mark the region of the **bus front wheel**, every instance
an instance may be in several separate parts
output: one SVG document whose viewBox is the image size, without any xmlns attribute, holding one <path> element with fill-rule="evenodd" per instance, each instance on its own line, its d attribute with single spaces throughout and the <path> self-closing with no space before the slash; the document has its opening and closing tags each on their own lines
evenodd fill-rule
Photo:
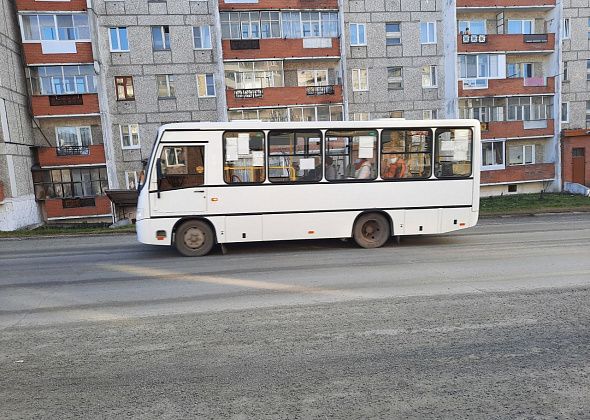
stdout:
<svg viewBox="0 0 590 420">
<path fill-rule="evenodd" d="M 377 248 L 382 246 L 386 243 L 390 236 L 390 227 L 387 218 L 381 214 L 377 213 L 368 213 L 360 216 L 356 221 L 353 228 L 353 237 L 355 241 L 360 247 L 367 248 Z"/>
<path fill-rule="evenodd" d="M 214 233 L 210 226 L 205 222 L 197 220 L 191 220 L 186 222 L 185 222 L 177 229 L 175 237 L 175 244 L 178 251 L 185 256 L 202 256 L 208 254 L 211 250 L 215 242 Z"/>
</svg>

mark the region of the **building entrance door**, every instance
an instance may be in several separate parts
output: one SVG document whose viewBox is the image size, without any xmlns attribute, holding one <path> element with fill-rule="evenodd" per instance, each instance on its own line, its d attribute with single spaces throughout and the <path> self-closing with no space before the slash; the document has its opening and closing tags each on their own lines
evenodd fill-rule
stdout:
<svg viewBox="0 0 590 420">
<path fill-rule="evenodd" d="M 572 181 L 579 184 L 586 185 L 585 172 L 585 148 L 572 148 Z"/>
</svg>

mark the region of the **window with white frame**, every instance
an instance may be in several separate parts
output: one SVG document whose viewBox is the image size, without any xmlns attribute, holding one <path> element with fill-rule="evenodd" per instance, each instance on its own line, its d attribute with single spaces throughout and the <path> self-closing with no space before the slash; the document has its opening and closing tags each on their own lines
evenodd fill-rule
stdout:
<svg viewBox="0 0 590 420">
<path fill-rule="evenodd" d="M 322 37 L 331 38 L 335 38 L 339 36 L 339 21 L 337 12 L 321 12 L 322 32 Z"/>
<path fill-rule="evenodd" d="M 321 37 L 321 23 L 320 12 L 301 12 L 302 34 L 304 38 Z"/>
<path fill-rule="evenodd" d="M 500 59 L 500 55 L 480 54 L 472 54 L 468 55 L 459 55 L 460 71 L 460 78 L 464 79 L 479 78 L 497 78 L 500 74 L 500 65 L 504 66 L 504 61 Z"/>
<path fill-rule="evenodd" d="M 210 26 L 206 25 L 204 26 L 199 26 L 193 27 L 193 45 L 194 49 L 212 49 L 211 40 Z"/>
<path fill-rule="evenodd" d="M 126 187 L 129 190 L 136 190 L 138 187 L 138 175 L 137 171 L 125 171 L 125 175 Z"/>
<path fill-rule="evenodd" d="M 181 166 L 185 166 L 186 164 L 184 157 L 184 147 L 170 147 L 166 149 L 165 158 L 165 162 L 167 167 Z"/>
<path fill-rule="evenodd" d="M 551 96 L 534 96 L 532 97 L 509 97 L 507 100 L 507 121 L 526 121 L 545 120 L 552 112 L 553 100 Z"/>
<path fill-rule="evenodd" d="M 587 100 L 586 103 L 586 127 L 587 129 L 590 128 L 590 100 Z"/>
<path fill-rule="evenodd" d="M 201 97 L 215 97 L 215 82 L 213 73 L 207 73 L 205 74 L 197 74 L 198 96 Z"/>
<path fill-rule="evenodd" d="M 129 45 L 127 31 L 127 27 L 113 27 L 109 29 L 110 52 L 129 52 Z"/>
<path fill-rule="evenodd" d="M 567 61 L 563 61 L 563 66 L 562 81 L 565 82 L 569 81 L 568 67 L 568 63 Z"/>
<path fill-rule="evenodd" d="M 73 126 L 63 126 L 61 127 L 56 127 L 56 138 L 58 147 L 71 147 L 90 146 L 92 143 L 91 128 L 88 126 L 75 127 Z"/>
<path fill-rule="evenodd" d="M 32 95 L 56 95 L 75 94 L 96 93 L 97 91 L 95 71 L 92 65 L 70 65 L 66 66 L 41 66 L 31 67 L 28 69 Z"/>
<path fill-rule="evenodd" d="M 135 149 L 140 148 L 139 128 L 139 124 L 127 124 L 123 125 L 119 125 L 121 144 L 123 149 Z"/>
<path fill-rule="evenodd" d="M 225 13 L 220 13 L 220 17 L 222 33 L 222 39 L 241 39 L 240 12 L 227 12 Z"/>
<path fill-rule="evenodd" d="M 438 117 L 438 110 L 434 109 L 430 110 L 423 110 L 423 119 L 426 120 L 437 119 Z"/>
<path fill-rule="evenodd" d="M 586 80 L 589 81 L 590 81 L 590 59 L 589 59 L 587 60 L 586 61 L 587 66 L 586 71 L 587 69 Z"/>
<path fill-rule="evenodd" d="M 255 12 L 240 12 L 240 19 L 241 39 L 260 39 L 260 12 Z"/>
<path fill-rule="evenodd" d="M 323 69 L 321 70 L 297 70 L 298 86 L 328 86 L 328 70 Z"/>
<path fill-rule="evenodd" d="M 482 144 L 482 169 L 505 169 L 505 163 L 504 141 L 483 141 Z"/>
<path fill-rule="evenodd" d="M 88 15 L 85 13 L 81 14 L 61 14 L 57 15 L 49 14 L 26 14 L 20 15 L 21 25 L 21 32 L 23 41 L 62 40 L 90 40 L 90 33 L 88 21 Z"/>
<path fill-rule="evenodd" d="M 436 37 L 436 22 L 420 22 L 420 40 L 421 44 L 433 44 L 437 42 Z"/>
<path fill-rule="evenodd" d="M 283 37 L 288 38 L 301 38 L 301 12 L 282 12 L 281 15 L 282 25 Z"/>
<path fill-rule="evenodd" d="M 533 77 L 534 73 L 534 63 L 507 63 L 507 78 L 529 78 Z"/>
<path fill-rule="evenodd" d="M 387 72 L 388 90 L 397 90 L 403 88 L 403 70 L 401 66 L 392 66 L 387 68 Z"/>
<path fill-rule="evenodd" d="M 151 30 L 152 34 L 152 46 L 154 51 L 168 50 L 171 48 L 170 39 L 170 33 L 169 26 L 152 26 Z"/>
<path fill-rule="evenodd" d="M 363 46 L 367 45 L 366 38 L 366 25 L 363 23 L 350 23 L 350 46 Z"/>
<path fill-rule="evenodd" d="M 401 22 L 389 22 L 385 24 L 386 28 L 386 45 L 390 46 L 401 45 Z"/>
<path fill-rule="evenodd" d="M 225 62 L 224 70 L 226 86 L 231 89 L 255 89 L 271 87 L 284 87 L 283 66 L 283 62 L 278 60 L 268 60 L 263 61 Z"/>
<path fill-rule="evenodd" d="M 534 34 L 534 20 L 520 19 L 512 20 L 514 19 L 509 19 L 508 21 L 507 34 Z"/>
<path fill-rule="evenodd" d="M 158 98 L 175 98 L 175 79 L 174 75 L 156 75 Z"/>
<path fill-rule="evenodd" d="M 458 26 L 459 33 L 478 35 L 483 35 L 487 34 L 486 20 L 460 20 Z"/>
<path fill-rule="evenodd" d="M 508 145 L 508 165 L 516 165 L 535 164 L 535 144 L 529 144 L 527 145 Z"/>
<path fill-rule="evenodd" d="M 568 123 L 569 121 L 569 102 L 562 102 L 561 107 L 561 122 L 564 123 Z"/>
<path fill-rule="evenodd" d="M 368 91 L 368 69 L 353 69 L 352 72 L 353 87 L 353 91 Z"/>
<path fill-rule="evenodd" d="M 432 88 L 437 87 L 437 77 L 436 66 L 429 65 L 431 66 L 422 66 L 422 88 Z"/>
<path fill-rule="evenodd" d="M 261 37 L 266 39 L 267 38 L 281 38 L 280 12 L 276 11 L 264 11 L 260 13 L 261 25 Z"/>
<path fill-rule="evenodd" d="M 352 114 L 352 120 L 355 121 L 369 121 L 370 119 L 370 113 L 366 112 L 356 112 Z"/>
<path fill-rule="evenodd" d="M 588 33 L 587 38 L 590 39 L 590 18 L 588 18 L 587 23 L 587 29 Z"/>
<path fill-rule="evenodd" d="M 570 39 L 570 18 L 564 18 L 563 21 L 563 32 L 562 30 L 563 37 L 561 38 L 566 39 Z"/>
</svg>

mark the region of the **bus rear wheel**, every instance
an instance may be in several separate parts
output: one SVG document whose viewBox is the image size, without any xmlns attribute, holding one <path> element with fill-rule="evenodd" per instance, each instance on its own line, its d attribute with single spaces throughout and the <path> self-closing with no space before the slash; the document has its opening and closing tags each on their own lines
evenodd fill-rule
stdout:
<svg viewBox="0 0 590 420">
<path fill-rule="evenodd" d="M 353 228 L 353 237 L 355 241 L 360 247 L 367 248 L 377 248 L 382 246 L 386 243 L 390 236 L 390 227 L 387 218 L 381 214 L 377 213 L 368 213 L 360 216 L 356 221 Z"/>
<path fill-rule="evenodd" d="M 214 237 L 214 232 L 208 224 L 202 221 L 196 220 L 192 220 L 183 223 L 176 231 L 175 240 L 175 245 L 177 249 L 182 255 L 191 257 L 196 256 L 204 256 L 210 252 L 215 242 Z"/>
</svg>

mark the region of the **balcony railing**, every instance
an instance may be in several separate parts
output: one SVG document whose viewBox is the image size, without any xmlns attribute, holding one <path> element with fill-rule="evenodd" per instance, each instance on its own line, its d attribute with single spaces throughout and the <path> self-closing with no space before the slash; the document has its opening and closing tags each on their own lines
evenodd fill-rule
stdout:
<svg viewBox="0 0 590 420">
<path fill-rule="evenodd" d="M 312 86 L 306 87 L 306 94 L 309 96 L 335 95 L 335 90 L 333 85 L 329 85 L 327 86 Z"/>
<path fill-rule="evenodd" d="M 90 151 L 89 146 L 58 146 L 56 149 L 57 156 L 76 156 L 89 155 Z"/>
<path fill-rule="evenodd" d="M 231 50 L 245 50 L 260 49 L 260 41 L 257 39 L 245 39 L 241 40 L 230 40 L 230 46 Z"/>
<path fill-rule="evenodd" d="M 257 88 L 253 89 L 238 89 L 234 90 L 234 97 L 237 99 L 244 99 L 263 98 L 264 94 L 264 92 L 262 88 Z"/>
<path fill-rule="evenodd" d="M 71 208 L 92 207 L 96 207 L 96 202 L 94 197 L 90 197 L 88 198 L 64 198 L 62 201 L 62 206 L 65 210 L 65 208 Z"/>
</svg>

